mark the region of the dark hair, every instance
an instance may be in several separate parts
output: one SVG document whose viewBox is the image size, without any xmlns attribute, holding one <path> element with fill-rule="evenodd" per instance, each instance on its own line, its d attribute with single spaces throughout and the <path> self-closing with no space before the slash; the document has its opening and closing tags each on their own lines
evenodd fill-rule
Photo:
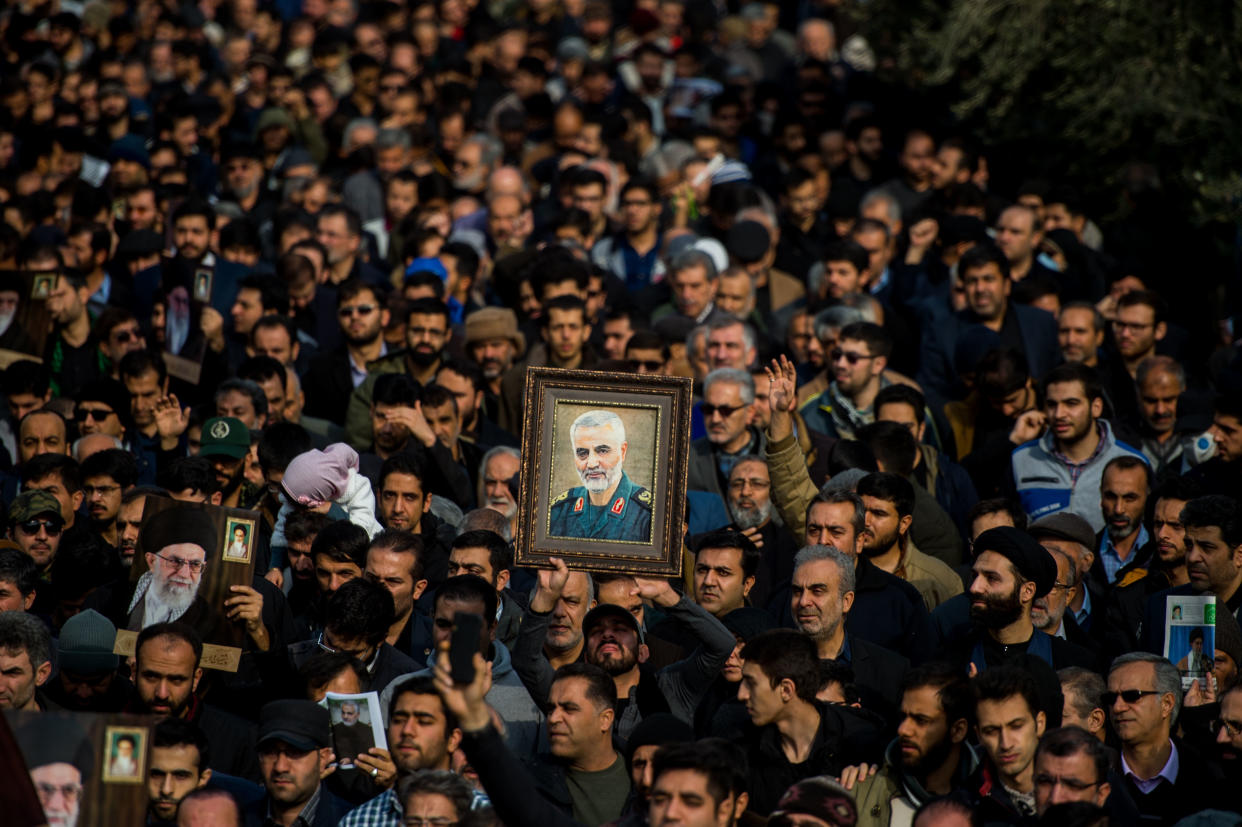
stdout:
<svg viewBox="0 0 1242 827">
<path fill-rule="evenodd" d="M 174 227 L 178 221 L 185 217 L 200 216 L 204 218 L 209 230 L 214 230 L 216 223 L 216 215 L 214 210 L 208 202 L 197 197 L 192 197 L 181 202 L 173 212 L 169 224 Z"/>
<path fill-rule="evenodd" d="M 351 278 L 341 284 L 338 288 L 337 300 L 336 304 L 338 309 L 347 302 L 365 293 L 370 293 L 378 305 L 383 306 L 388 291 L 380 286 L 363 280 L 359 278 Z"/>
<path fill-rule="evenodd" d="M 966 525 L 968 529 L 978 519 L 984 515 L 1001 512 L 1007 513 L 1015 527 L 1024 531 L 1028 523 L 1026 513 L 1020 504 L 1009 498 L 998 497 L 978 501 L 966 514 Z"/>
<path fill-rule="evenodd" d="M 859 702 L 859 694 L 855 679 L 854 671 L 849 664 L 838 660 L 820 660 L 820 691 L 834 683 L 841 685 L 844 704 L 851 705 Z"/>
<path fill-rule="evenodd" d="M 276 266 L 277 277 L 287 285 L 298 284 L 314 278 L 314 265 L 309 258 L 297 252 L 291 251 L 283 254 L 277 259 Z"/>
<path fill-rule="evenodd" d="M 307 510 L 297 509 L 286 516 L 285 531 L 285 538 L 288 543 L 300 542 L 306 540 L 313 540 L 332 520 L 324 514 Z"/>
<path fill-rule="evenodd" d="M 1184 506 L 1180 516 L 1184 528 L 1199 528 L 1218 527 L 1226 544 L 1232 548 L 1242 544 L 1242 510 L 1237 501 L 1231 497 L 1220 495 L 1208 495 L 1193 499 Z"/>
<path fill-rule="evenodd" d="M 456 271 L 459 279 L 468 279 L 472 281 L 477 277 L 480 265 L 480 258 L 478 253 L 470 244 L 459 241 L 450 241 L 442 246 L 440 255 L 449 255 L 456 258 Z"/>
<path fill-rule="evenodd" d="M 1040 696 L 1038 684 L 1030 672 L 1016 666 L 994 666 L 983 671 L 972 680 L 972 684 L 976 706 L 983 701 L 1002 701 L 1015 696 L 1021 696 L 1026 703 L 1032 719 L 1044 708 Z"/>
<path fill-rule="evenodd" d="M 438 380 L 439 375 L 446 371 L 456 374 L 468 380 L 476 392 L 487 390 L 487 381 L 480 367 L 473 362 L 454 357 L 447 357 L 442 360 L 436 375 Z"/>
<path fill-rule="evenodd" d="M 379 490 L 382 495 L 387 478 L 393 474 L 403 474 L 416 477 L 419 481 L 421 488 L 424 480 L 424 473 L 420 464 L 412 455 L 404 454 L 394 454 L 384 461 L 378 476 L 379 482 Z M 430 492 L 424 491 L 424 497 Z"/>
<path fill-rule="evenodd" d="M 585 302 L 577 296 L 569 295 L 562 295 L 547 301 L 543 306 L 544 313 L 540 320 L 541 326 L 545 328 L 551 323 L 551 310 L 579 310 L 584 324 L 589 323 Z"/>
<path fill-rule="evenodd" d="M 278 380 L 283 390 L 287 383 L 287 375 L 284 365 L 274 358 L 266 355 L 257 355 L 246 358 L 237 368 L 237 378 L 251 381 L 257 384 L 272 379 Z"/>
<path fill-rule="evenodd" d="M 365 570 L 366 555 L 369 545 L 369 538 L 365 529 L 344 520 L 331 522 L 322 528 L 313 542 L 311 548 L 312 559 L 322 554 L 337 563 L 353 563 L 360 571 Z"/>
<path fill-rule="evenodd" d="M 876 421 L 864 427 L 857 432 L 857 439 L 869 446 L 878 463 L 894 475 L 907 476 L 913 472 L 919 447 L 914 435 L 910 430 L 900 423 L 889 421 Z"/>
<path fill-rule="evenodd" d="M 33 615 L 23 612 L 13 611 L 0 613 L 0 652 L 24 651 L 36 671 L 43 663 L 51 662 L 53 656 L 51 635 L 47 627 Z"/>
<path fill-rule="evenodd" d="M 814 703 L 820 685 L 818 652 L 814 643 L 807 634 L 789 629 L 774 629 L 762 633 L 746 643 L 741 653 L 742 660 L 754 661 L 768 678 L 773 689 L 787 678 L 794 683 L 797 697 L 808 703 Z"/>
<path fill-rule="evenodd" d="M 119 573 L 116 550 L 96 531 L 72 531 L 65 534 L 51 563 L 49 574 L 52 581 L 51 588 L 58 600 L 76 600 L 82 598 L 101 584 L 112 581 Z"/>
<path fill-rule="evenodd" d="M 137 459 L 133 453 L 119 449 L 108 449 L 96 452 L 83 461 L 80 467 L 81 476 L 83 480 L 99 476 L 107 476 L 114 480 L 124 490 L 136 484 L 138 475 Z"/>
<path fill-rule="evenodd" d="M 876 472 L 878 468 L 874 454 L 868 445 L 858 440 L 838 439 L 833 445 L 828 454 L 828 465 L 829 475 L 833 476 L 846 470 L 855 468 L 868 472 Z"/>
<path fill-rule="evenodd" d="M 30 556 L 14 548 L 0 548 L 0 581 L 11 583 L 23 597 L 28 596 L 38 587 L 40 577 L 37 565 Z"/>
<path fill-rule="evenodd" d="M 419 385 L 412 377 L 404 373 L 383 373 L 377 376 L 373 386 L 372 401 L 372 406 L 384 405 L 412 407 L 419 399 Z"/>
<path fill-rule="evenodd" d="M 413 562 L 410 568 L 411 579 L 416 583 L 423 578 L 426 552 L 424 542 L 420 536 L 409 531 L 398 529 L 385 529 L 371 541 L 368 551 L 372 549 L 384 550 L 400 554 L 410 554 L 413 558 Z"/>
<path fill-rule="evenodd" d="M 1157 503 L 1162 499 L 1167 499 L 1188 502 L 1202 495 L 1201 485 L 1181 475 L 1167 478 L 1156 488 L 1149 499 L 1153 503 Z"/>
<path fill-rule="evenodd" d="M 266 274 L 250 274 L 241 279 L 238 285 L 238 290 L 247 289 L 254 290 L 259 293 L 260 304 L 265 313 L 282 314 L 289 312 L 289 298 L 288 289 L 284 281 L 277 276 Z"/>
<path fill-rule="evenodd" d="M 495 587 L 479 576 L 468 574 L 460 574 L 446 579 L 440 586 L 436 593 L 435 602 L 438 606 L 440 601 L 450 599 L 462 602 L 481 602 L 484 608 L 482 615 L 485 624 L 489 627 L 495 624 L 499 597 Z"/>
<path fill-rule="evenodd" d="M 717 806 L 727 798 L 745 792 L 749 785 L 749 771 L 747 753 L 739 746 L 721 738 L 705 738 L 698 741 L 666 744 L 658 749 L 653 758 L 653 779 L 657 780 L 664 773 L 677 770 L 688 770 L 698 772 L 705 776 L 707 791 Z"/>
<path fill-rule="evenodd" d="M 118 364 L 118 371 L 122 380 L 129 378 L 138 379 L 153 370 L 157 375 L 157 384 L 162 385 L 167 377 L 167 369 L 161 354 L 148 350 L 137 350 L 127 353 Z"/>
<path fill-rule="evenodd" d="M 213 401 L 218 401 L 226 394 L 232 392 L 238 392 L 248 396 L 257 417 L 265 417 L 268 413 L 268 402 L 266 394 L 258 384 L 248 379 L 238 378 L 227 379 L 218 386 L 213 397 Z"/>
<path fill-rule="evenodd" d="M 79 465 L 75 460 L 64 454 L 45 453 L 37 455 L 21 466 L 21 484 L 23 489 L 30 487 L 30 484 L 50 476 L 58 476 L 69 495 L 82 491 L 82 478 Z"/>
<path fill-rule="evenodd" d="M 958 263 L 958 272 L 963 279 L 969 271 L 985 268 L 989 264 L 996 265 L 1003 279 L 1008 282 L 1010 275 L 1010 265 L 1003 252 L 994 243 L 981 243 L 973 246 L 963 253 Z"/>
<path fill-rule="evenodd" d="M 421 405 L 425 408 L 439 408 L 447 404 L 452 404 L 455 413 L 460 414 L 457 409 L 456 398 L 447 388 L 436 384 L 432 384 L 424 387 L 421 392 Z"/>
<path fill-rule="evenodd" d="M 202 656 L 203 642 L 197 631 L 191 626 L 183 622 L 167 622 L 148 625 L 138 634 L 134 650 L 136 659 L 140 659 L 142 648 L 147 642 L 159 638 L 170 638 L 187 643 L 193 649 L 195 660 L 195 668 L 197 668 Z"/>
<path fill-rule="evenodd" d="M 726 528 L 708 532 L 694 539 L 694 552 L 697 557 L 704 549 L 736 549 L 739 553 L 744 578 L 755 577 L 761 558 L 761 553 L 749 537 L 734 529 Z"/>
<path fill-rule="evenodd" d="M 488 553 L 489 564 L 494 574 L 511 569 L 514 561 L 512 549 L 506 541 L 496 532 L 484 529 L 476 529 L 463 532 L 454 539 L 451 545 L 451 549 L 473 548 L 485 548 Z"/>
<path fill-rule="evenodd" d="M 445 283 L 438 274 L 429 270 L 424 269 L 414 271 L 405 275 L 402 280 L 402 288 L 430 288 L 434 297 L 431 301 L 443 300 L 445 290 Z M 403 313 L 408 319 L 408 307 Z"/>
<path fill-rule="evenodd" d="M 268 314 L 257 320 L 251 330 L 250 338 L 252 345 L 255 339 L 256 331 L 270 329 L 283 329 L 289 337 L 291 348 L 298 345 L 299 341 L 295 324 L 288 316 Z M 281 376 L 282 384 L 287 384 L 287 377 Z"/>
<path fill-rule="evenodd" d="M 278 422 L 264 427 L 259 441 L 257 450 L 259 465 L 264 472 L 273 471 L 283 472 L 294 458 L 312 450 L 313 442 L 307 430 L 299 424 L 290 422 Z"/>
<path fill-rule="evenodd" d="M 388 715 L 390 720 L 400 697 L 406 694 L 434 697 L 440 701 L 441 708 L 446 718 L 445 735 L 446 739 L 453 729 L 457 728 L 459 725 L 455 716 L 443 703 L 441 696 L 435 685 L 434 680 L 430 674 L 416 674 L 395 687 L 390 700 Z"/>
<path fill-rule="evenodd" d="M 849 263 L 857 270 L 860 275 L 869 268 L 869 255 L 866 249 L 859 243 L 851 239 L 845 239 L 831 242 L 825 248 L 823 259 L 825 264 L 836 261 L 844 261 Z"/>
<path fill-rule="evenodd" d="M 328 597 L 325 608 L 324 628 L 349 639 L 361 639 L 371 646 L 375 646 L 383 642 L 395 617 L 394 601 L 391 594 L 384 586 L 360 577 L 344 583 Z"/>
<path fill-rule="evenodd" d="M 354 236 L 361 236 L 362 232 L 361 220 L 358 213 L 353 209 L 342 204 L 328 204 L 323 207 L 317 216 L 320 221 L 325 218 L 341 217 L 345 219 L 348 233 Z"/>
<path fill-rule="evenodd" d="M 351 669 L 357 677 L 361 688 L 366 691 L 370 684 L 370 678 L 364 665 L 356 657 L 338 652 L 318 651 L 307 660 L 298 668 L 298 676 L 305 690 L 305 694 L 309 697 L 312 691 L 324 686 L 346 670 Z"/>
<path fill-rule="evenodd" d="M 831 491 L 821 491 L 814 496 L 808 504 L 806 515 L 809 520 L 811 510 L 818 504 L 849 504 L 853 510 L 853 515 L 851 521 L 856 536 L 865 529 L 865 509 L 858 494 L 850 490 L 833 490 Z"/>
<path fill-rule="evenodd" d="M 1123 471 L 1128 471 L 1140 469 L 1144 472 L 1146 494 L 1151 494 L 1154 475 L 1150 465 L 1142 457 L 1129 454 L 1124 454 L 1115 457 L 1106 464 L 1101 475 L 1101 486 L 1103 482 L 1103 477 L 1112 469 Z"/>
<path fill-rule="evenodd" d="M 25 359 L 13 361 L 3 373 L 3 383 L 4 393 L 10 396 L 28 393 L 38 398 L 45 397 L 50 387 L 50 372 L 44 364 Z"/>
<path fill-rule="evenodd" d="M 876 472 L 859 479 L 855 490 L 860 498 L 868 496 L 894 503 L 899 517 L 912 515 L 915 502 L 915 491 L 912 483 L 899 474 L 888 472 Z M 909 431 L 894 423 L 887 423 L 899 429 L 909 437 Z"/>
<path fill-rule="evenodd" d="M 906 404 L 913 410 L 916 422 L 922 423 L 926 402 L 924 395 L 918 389 L 903 383 L 895 382 L 877 392 L 872 405 L 872 410 L 878 414 L 879 410 L 885 405 L 892 404 Z"/>
<path fill-rule="evenodd" d="M 439 316 L 445 320 L 446 326 L 451 323 L 450 315 L 447 306 L 441 301 L 431 298 L 423 298 L 410 302 L 406 312 L 406 322 L 413 315 L 432 315 Z"/>
<path fill-rule="evenodd" d="M 606 709 L 615 711 L 617 690 L 613 678 L 599 666 L 580 661 L 562 666 L 553 674 L 552 683 L 572 678 L 581 678 L 587 683 L 586 696 L 601 711 Z"/>
<path fill-rule="evenodd" d="M 855 322 L 843 327 L 838 334 L 838 341 L 851 340 L 862 341 L 867 345 L 871 356 L 888 358 L 891 354 L 893 345 L 892 337 L 879 325 L 869 322 Z"/>
<path fill-rule="evenodd" d="M 204 457 L 196 456 L 192 457 L 178 457 L 159 471 L 157 482 L 159 486 L 169 492 L 175 493 L 184 491 L 199 492 L 209 496 L 219 490 L 219 484 L 212 463 Z"/>
<path fill-rule="evenodd" d="M 1096 371 L 1082 363 L 1070 362 L 1058 366 L 1050 370 L 1041 381 L 1041 393 L 1046 397 L 1048 389 L 1051 385 L 1074 382 L 1080 382 L 1088 402 L 1103 398 L 1103 387 Z"/>
<path fill-rule="evenodd" d="M 1081 753 L 1085 753 L 1095 767 L 1097 783 L 1102 783 L 1108 779 L 1110 763 L 1107 747 L 1098 739 L 1079 726 L 1064 726 L 1046 731 L 1040 740 L 1034 757 L 1037 762 L 1039 756 L 1046 753 L 1055 757 L 1067 757 Z"/>
<path fill-rule="evenodd" d="M 985 398 L 997 401 L 1025 387 L 1031 377 L 1028 363 L 1024 354 L 1014 348 L 995 348 L 984 354 L 974 367 L 977 388 Z"/>
<path fill-rule="evenodd" d="M 935 689 L 947 722 L 950 726 L 959 720 L 973 721 L 975 701 L 970 683 L 960 670 L 947 662 L 929 662 L 912 668 L 906 672 L 901 681 L 900 690 L 902 694 L 915 689 L 926 687 Z"/>
<path fill-rule="evenodd" d="M 196 766 L 199 775 L 210 766 L 211 757 L 209 740 L 201 728 L 196 724 L 183 718 L 169 716 L 157 722 L 152 730 L 152 748 L 167 748 L 183 746 L 191 746 L 198 751 Z"/>
</svg>

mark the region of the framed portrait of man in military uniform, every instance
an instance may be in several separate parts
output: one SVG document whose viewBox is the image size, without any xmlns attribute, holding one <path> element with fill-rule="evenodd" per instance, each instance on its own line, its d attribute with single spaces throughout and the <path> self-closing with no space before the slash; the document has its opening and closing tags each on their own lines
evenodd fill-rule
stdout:
<svg viewBox="0 0 1242 827">
<path fill-rule="evenodd" d="M 692 383 L 686 378 L 538 368 L 530 368 L 526 375 L 517 565 L 545 566 L 550 557 L 560 557 L 573 569 L 669 577 L 680 573 Z"/>
</svg>

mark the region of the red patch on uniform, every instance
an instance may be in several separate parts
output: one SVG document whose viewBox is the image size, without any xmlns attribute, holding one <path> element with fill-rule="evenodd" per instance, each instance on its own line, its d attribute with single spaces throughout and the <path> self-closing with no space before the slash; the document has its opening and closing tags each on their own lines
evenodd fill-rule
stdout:
<svg viewBox="0 0 1242 827">
<path fill-rule="evenodd" d="M 612 513 L 619 515 L 621 514 L 624 508 L 625 498 L 619 497 L 614 503 L 610 509 Z"/>
<path fill-rule="evenodd" d="M 578 513 L 583 510 L 584 502 L 584 497 L 580 497 L 575 501 L 574 512 Z"/>
</svg>

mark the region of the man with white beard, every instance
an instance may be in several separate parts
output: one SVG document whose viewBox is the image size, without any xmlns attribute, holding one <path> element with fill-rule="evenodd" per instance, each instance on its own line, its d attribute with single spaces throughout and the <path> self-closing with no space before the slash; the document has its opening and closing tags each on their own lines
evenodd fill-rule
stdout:
<svg viewBox="0 0 1242 827">
<path fill-rule="evenodd" d="M 218 609 L 210 606 L 198 592 L 208 560 L 208 550 L 217 547 L 217 534 L 211 517 L 201 509 L 179 506 L 160 511 L 149 519 L 141 530 L 141 540 L 148 571 L 142 574 L 129 603 L 127 630 L 138 631 L 154 623 L 181 621 L 193 626 L 205 640 L 214 640 L 212 633 L 223 621 Z"/>
<path fill-rule="evenodd" d="M 628 445 L 624 425 L 617 414 L 606 410 L 587 411 L 575 419 L 569 430 L 575 466 L 582 484 L 560 494 L 551 501 L 549 536 L 572 537 L 649 542 L 651 534 L 651 514 L 653 499 L 650 491 L 632 482 L 623 468 Z"/>
<path fill-rule="evenodd" d="M 515 489 L 510 487 L 509 482 L 518 474 L 521 464 L 521 454 L 517 449 L 506 446 L 497 446 L 487 451 L 483 457 L 478 478 L 478 503 L 480 508 L 488 508 L 501 514 L 510 522 L 510 537 L 516 536 L 518 508 Z"/>
<path fill-rule="evenodd" d="M 798 547 L 789 530 L 773 519 L 770 476 L 767 464 L 761 457 L 749 456 L 738 460 L 729 473 L 727 497 L 729 512 L 733 522 L 731 526 L 747 536 L 760 552 L 760 562 L 755 574 L 755 583 L 749 594 L 751 605 L 765 607 L 778 584 L 787 583 L 793 572 L 792 563 Z"/>
<path fill-rule="evenodd" d="M 87 734 L 76 719 L 62 715 L 49 717 L 29 716 L 16 723 L 13 733 L 24 759 L 40 801 L 48 827 L 75 827 L 79 818 L 83 788 L 93 768 L 92 748 Z"/>
</svg>

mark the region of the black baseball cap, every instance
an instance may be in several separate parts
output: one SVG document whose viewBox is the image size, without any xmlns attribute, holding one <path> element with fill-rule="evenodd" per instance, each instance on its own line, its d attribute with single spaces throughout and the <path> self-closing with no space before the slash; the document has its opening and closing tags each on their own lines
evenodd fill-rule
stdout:
<svg viewBox="0 0 1242 827">
<path fill-rule="evenodd" d="M 309 751 L 329 747 L 331 730 L 330 715 L 327 709 L 312 701 L 303 699 L 289 699 L 270 702 L 262 707 L 257 745 L 261 745 L 275 741 L 281 741 L 295 748 Z"/>
<path fill-rule="evenodd" d="M 583 620 L 582 627 L 584 637 L 589 636 L 592 627 L 605 618 L 612 617 L 618 618 L 635 631 L 641 643 L 644 638 L 644 634 L 635 617 L 629 610 L 616 604 L 606 603 L 601 603 L 587 613 Z"/>
</svg>

